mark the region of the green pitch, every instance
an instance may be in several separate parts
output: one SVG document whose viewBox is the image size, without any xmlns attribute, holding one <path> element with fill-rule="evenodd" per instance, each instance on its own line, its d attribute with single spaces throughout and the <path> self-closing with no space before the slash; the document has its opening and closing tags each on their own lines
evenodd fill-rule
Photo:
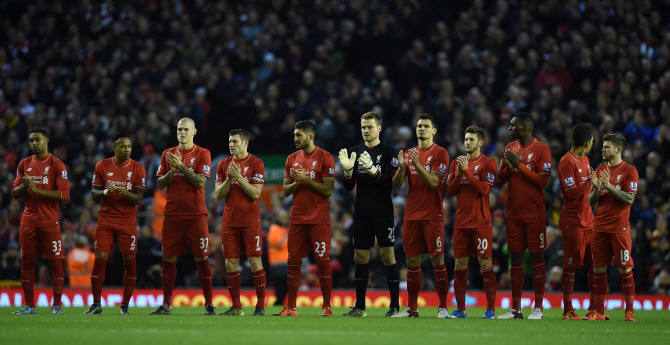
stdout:
<svg viewBox="0 0 670 345">
<path fill-rule="evenodd" d="M 50 345 L 103 344 L 127 345 L 136 344 L 297 344 L 319 345 L 324 344 L 493 344 L 586 344 L 590 343 L 640 345 L 667 343 L 670 336 L 670 311 L 636 311 L 637 322 L 623 322 L 623 310 L 608 311 L 612 321 L 561 321 L 561 309 L 545 310 L 545 320 L 481 320 L 484 310 L 480 308 L 468 308 L 469 319 L 437 319 L 437 308 L 422 308 L 418 319 L 394 319 L 382 317 L 386 310 L 379 308 L 367 308 L 368 318 L 346 318 L 339 316 L 349 308 L 334 308 L 335 318 L 320 317 L 321 310 L 316 308 L 299 307 L 299 318 L 269 316 L 280 310 L 277 306 L 266 308 L 266 317 L 252 317 L 253 308 L 246 308 L 244 317 L 204 316 L 204 308 L 186 307 L 173 309 L 173 316 L 148 316 L 154 308 L 130 308 L 131 316 L 119 316 L 117 307 L 104 307 L 102 315 L 82 315 L 86 308 L 63 308 L 65 315 L 50 315 L 50 308 L 38 308 L 37 315 L 11 315 L 12 311 L 20 309 L 2 307 L 0 311 L 0 344 Z M 219 307 L 218 314 L 228 309 Z M 524 313 L 529 315 L 531 310 L 527 309 Z"/>
</svg>

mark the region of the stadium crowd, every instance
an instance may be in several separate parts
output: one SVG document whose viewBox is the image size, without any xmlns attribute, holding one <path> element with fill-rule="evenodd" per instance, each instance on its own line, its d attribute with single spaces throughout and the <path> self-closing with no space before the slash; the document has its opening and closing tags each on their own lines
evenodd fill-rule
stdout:
<svg viewBox="0 0 670 345">
<path fill-rule="evenodd" d="M 528 110 L 535 120 L 535 136 L 550 147 L 554 166 L 570 147 L 570 129 L 576 122 L 591 122 L 598 130 L 589 158 L 595 167 L 600 161 L 601 135 L 618 131 L 628 139 L 622 159 L 636 166 L 640 176 L 638 195 L 630 213 L 637 292 L 670 294 L 670 240 L 668 229 L 670 187 L 670 1 L 557 1 L 477 0 L 470 2 L 446 1 L 321 0 L 307 1 L 267 0 L 245 1 L 41 1 L 0 3 L 0 151 L 4 159 L 0 163 L 0 280 L 20 280 L 18 234 L 23 205 L 11 192 L 18 162 L 29 155 L 28 130 L 45 127 L 50 133 L 49 150 L 69 168 L 71 199 L 61 203 L 63 241 L 67 251 L 92 243 L 99 204 L 90 199 L 91 178 L 96 162 L 113 155 L 111 139 L 118 130 L 132 133 L 133 155 L 147 170 L 147 191 L 140 210 L 137 264 L 138 287 L 161 287 L 160 213 L 165 197 L 156 186 L 155 173 L 163 150 L 176 144 L 176 122 L 185 115 L 194 119 L 199 130 L 194 141 L 216 155 L 227 155 L 227 132 L 238 127 L 251 131 L 250 153 L 286 156 L 295 150 L 291 137 L 296 120 L 312 120 L 317 126 L 316 144 L 332 153 L 360 143 L 360 115 L 372 109 L 383 115 L 383 142 L 403 150 L 416 145 L 414 129 L 419 113 L 432 113 L 438 120 L 437 144 L 446 148 L 453 159 L 464 153 L 463 138 L 465 128 L 473 124 L 487 130 L 483 153 L 499 162 L 509 138 L 507 128 L 514 113 Z M 338 183 L 331 199 L 332 239 L 331 260 L 335 287 L 353 287 L 353 249 L 349 240 L 354 198 Z M 563 199 L 554 169 L 545 192 L 548 218 L 546 261 L 548 291 L 559 291 L 563 258 L 558 221 Z M 509 288 L 504 213 L 507 187 L 496 184 L 491 193 L 494 228 L 494 267 L 500 289 Z M 222 204 L 213 197 L 208 202 L 214 286 L 225 286 L 225 267 L 220 247 Z M 261 208 L 264 234 L 274 222 L 284 226 L 290 201 L 276 194 Z M 198 287 L 195 262 L 180 258 L 177 286 Z M 372 251 L 370 287 L 385 287 L 383 265 L 376 249 Z M 122 285 L 121 255 L 117 252 L 109 261 L 106 285 Z M 451 239 L 456 198 L 446 199 L 445 234 Z M 406 192 L 403 187 L 395 195 L 396 225 L 401 226 Z M 38 264 L 38 285 L 50 285 L 48 264 Z M 304 287 L 315 287 L 314 266 L 304 265 Z M 578 272 L 576 290 L 587 291 L 586 272 Z M 470 287 L 482 288 L 481 276 L 470 274 Z M 397 262 L 405 263 L 401 240 L 396 247 Z M 453 279 L 453 255 L 447 252 L 448 275 Z M 609 284 L 613 292 L 621 288 L 614 272 Z M 252 285 L 249 268 L 243 270 L 243 285 Z M 424 279 L 424 289 L 431 289 L 432 279 Z M 479 270 L 474 257 L 470 270 Z"/>
</svg>

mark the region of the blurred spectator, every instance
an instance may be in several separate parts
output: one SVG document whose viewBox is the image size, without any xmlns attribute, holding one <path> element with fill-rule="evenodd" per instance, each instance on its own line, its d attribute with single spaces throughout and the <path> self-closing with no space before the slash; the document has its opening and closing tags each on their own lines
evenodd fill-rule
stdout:
<svg viewBox="0 0 670 345">
<path fill-rule="evenodd" d="M 6 251 L 2 255 L 0 263 L 0 280 L 21 281 L 21 260 L 19 244 L 14 241 L 9 243 Z"/>
<path fill-rule="evenodd" d="M 78 237 L 75 243 L 75 247 L 68 252 L 67 259 L 67 265 L 69 280 L 69 284 L 71 287 L 84 288 L 91 288 L 91 273 L 94 265 L 95 255 L 90 249 L 88 239 L 82 235 Z"/>
</svg>

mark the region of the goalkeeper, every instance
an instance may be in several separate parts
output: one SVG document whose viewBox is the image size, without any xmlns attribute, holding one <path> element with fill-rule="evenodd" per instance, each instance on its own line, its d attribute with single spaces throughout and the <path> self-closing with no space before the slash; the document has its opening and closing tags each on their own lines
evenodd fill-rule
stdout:
<svg viewBox="0 0 670 345">
<path fill-rule="evenodd" d="M 380 115 L 375 112 L 367 112 L 361 116 L 361 130 L 365 143 L 355 146 L 348 151 L 343 148 L 339 153 L 339 161 L 344 171 L 345 176 L 343 182 L 345 189 L 350 192 L 357 186 L 353 226 L 352 242 L 355 253 L 355 275 L 356 303 L 352 310 L 342 316 L 357 317 L 366 317 L 366 310 L 365 298 L 369 277 L 368 263 L 370 256 L 370 248 L 375 246 L 375 235 L 377 240 L 381 256 L 385 266 L 387 279 L 390 295 L 390 309 L 384 316 L 389 317 L 399 313 L 399 272 L 394 253 L 395 234 L 392 198 L 392 178 L 398 170 L 397 154 L 393 147 L 380 143 L 379 136 L 382 128 Z"/>
</svg>

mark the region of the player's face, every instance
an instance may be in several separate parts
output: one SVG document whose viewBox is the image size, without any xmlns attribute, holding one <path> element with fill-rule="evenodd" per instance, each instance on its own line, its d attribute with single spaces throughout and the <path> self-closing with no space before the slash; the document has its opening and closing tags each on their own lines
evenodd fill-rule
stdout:
<svg viewBox="0 0 670 345">
<path fill-rule="evenodd" d="M 368 119 L 366 120 L 361 120 L 361 129 L 362 135 L 365 141 L 369 142 L 373 141 L 377 139 L 381 130 L 381 125 L 377 125 L 376 121 L 373 119 Z"/>
<path fill-rule="evenodd" d="M 248 144 L 248 142 L 241 139 L 239 135 L 232 135 L 234 136 L 229 136 L 229 146 L 230 154 L 232 155 L 236 155 L 242 153 L 246 153 L 246 149 Z"/>
<path fill-rule="evenodd" d="M 29 137 L 29 143 L 33 154 L 38 155 L 42 154 L 47 148 L 47 147 L 49 140 L 41 133 L 32 133 Z"/>
<path fill-rule="evenodd" d="M 130 159 L 132 148 L 132 144 L 130 138 L 120 138 L 113 144 L 113 148 L 115 153 L 115 157 L 118 159 L 125 160 Z"/>
<path fill-rule="evenodd" d="M 587 144 L 587 146 L 584 153 L 585 155 L 590 153 L 591 150 L 593 145 L 594 138 L 592 137 L 590 141 Z"/>
<path fill-rule="evenodd" d="M 309 146 L 309 135 L 304 130 L 300 129 L 295 129 L 294 132 L 294 142 L 297 149 L 303 149 Z"/>
<path fill-rule="evenodd" d="M 615 146 L 612 142 L 608 141 L 604 141 L 603 146 L 602 152 L 602 156 L 604 161 L 608 161 L 612 160 L 616 157 L 619 152 L 620 149 Z"/>
<path fill-rule="evenodd" d="M 475 152 L 481 147 L 483 143 L 475 133 L 466 133 L 465 136 L 464 144 L 466 153 L 470 154 Z"/>
<path fill-rule="evenodd" d="M 177 132 L 178 136 L 178 140 L 180 144 L 189 144 L 193 142 L 193 138 L 197 131 L 194 126 L 194 124 L 190 121 L 180 120 L 178 124 Z"/>
<path fill-rule="evenodd" d="M 508 128 L 509 134 L 511 139 L 520 139 L 523 135 L 523 131 L 525 130 L 526 126 L 522 122 L 522 121 L 515 117 L 513 117 Z"/>
<path fill-rule="evenodd" d="M 431 120 L 427 119 L 420 119 L 417 124 L 416 131 L 417 137 L 419 140 L 423 140 L 432 139 L 432 138 L 436 133 L 436 128 L 434 128 Z"/>
</svg>

